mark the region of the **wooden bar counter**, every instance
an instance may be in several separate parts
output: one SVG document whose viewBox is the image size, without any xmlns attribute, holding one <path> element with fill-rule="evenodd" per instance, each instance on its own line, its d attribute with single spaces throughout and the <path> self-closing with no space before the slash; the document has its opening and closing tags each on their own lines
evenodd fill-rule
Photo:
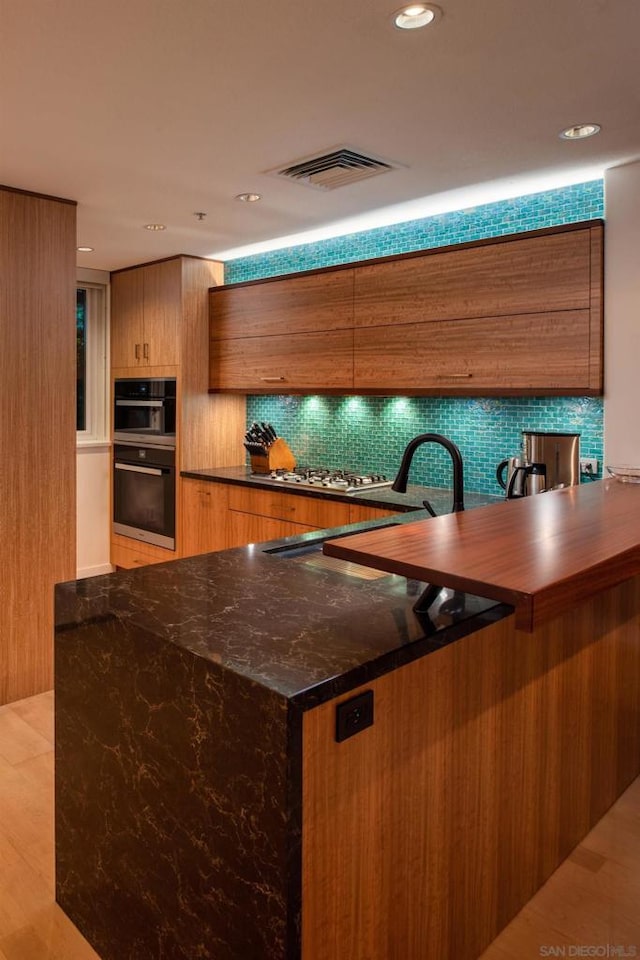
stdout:
<svg viewBox="0 0 640 960">
<path fill-rule="evenodd" d="M 325 951 L 310 953 L 324 960 L 474 959 L 516 914 L 640 772 L 640 487 L 611 480 L 344 538 L 323 545 L 328 555 L 511 603 L 516 614 L 452 647 L 384 677 L 370 685 L 389 709 L 370 743 L 354 738 L 350 760 L 326 754 L 308 779 L 317 789 L 303 823 L 315 840 L 308 862 L 308 888 L 323 892 L 310 900 L 313 920 L 303 910 L 303 932 L 339 931 Z M 342 907 L 352 889 L 360 889 L 357 925 Z M 310 738 L 323 706 L 305 719 L 305 732 Z M 345 878 L 344 849 L 351 873 Z"/>
<path fill-rule="evenodd" d="M 596 593 L 640 573 L 640 484 L 625 484 L 615 480 L 607 480 L 493 505 L 489 508 L 448 515 L 404 527 L 368 532 L 323 545 L 326 554 L 439 585 L 467 591 L 515 605 L 518 628 L 529 630 Z"/>
</svg>

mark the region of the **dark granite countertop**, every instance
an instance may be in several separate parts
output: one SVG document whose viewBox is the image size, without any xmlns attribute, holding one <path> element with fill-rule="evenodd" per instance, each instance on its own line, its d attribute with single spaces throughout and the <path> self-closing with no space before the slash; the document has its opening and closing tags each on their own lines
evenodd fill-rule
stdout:
<svg viewBox="0 0 640 960">
<path fill-rule="evenodd" d="M 286 484 L 272 481 L 266 476 L 256 476 L 246 466 L 181 471 L 181 477 L 274 490 L 304 496 L 395 510 L 399 512 L 412 511 L 423 508 L 424 499 L 429 501 L 438 515 L 451 512 L 453 498 L 451 490 L 417 485 L 408 485 L 406 494 L 396 493 L 389 487 L 347 494 L 320 487 L 312 488 Z M 465 492 L 465 504 L 467 509 L 492 503 L 501 502 L 504 498 L 481 493 Z"/>
<path fill-rule="evenodd" d="M 321 541 L 391 523 L 405 523 L 428 518 L 424 510 L 408 514 L 310 533 L 273 542 L 204 555 L 58 585 L 56 589 L 56 643 L 64 642 L 64 630 L 90 623 L 92 642 L 99 643 L 100 629 L 113 630 L 114 621 L 149 633 L 271 690 L 306 709 L 432 651 L 512 612 L 510 607 L 469 595 L 444 591 L 427 615 L 416 616 L 411 607 L 425 585 L 322 556 Z"/>
</svg>

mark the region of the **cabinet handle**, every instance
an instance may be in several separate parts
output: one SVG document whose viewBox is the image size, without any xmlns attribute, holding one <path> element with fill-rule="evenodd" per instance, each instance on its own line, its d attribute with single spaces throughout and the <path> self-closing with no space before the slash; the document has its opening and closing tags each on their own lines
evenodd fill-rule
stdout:
<svg viewBox="0 0 640 960">
<path fill-rule="evenodd" d="M 471 373 L 454 373 L 448 374 L 436 375 L 436 379 L 467 379 L 472 378 L 473 374 Z"/>
<path fill-rule="evenodd" d="M 140 344 L 136 343 L 135 346 L 135 352 L 134 350 L 135 355 L 135 359 L 138 360 L 140 359 Z"/>
<path fill-rule="evenodd" d="M 285 376 L 272 376 L 270 377 L 260 377 L 261 382 L 285 382 Z"/>
<path fill-rule="evenodd" d="M 149 345 L 148 343 L 144 343 L 143 348 L 143 358 L 147 360 L 149 359 Z"/>
</svg>

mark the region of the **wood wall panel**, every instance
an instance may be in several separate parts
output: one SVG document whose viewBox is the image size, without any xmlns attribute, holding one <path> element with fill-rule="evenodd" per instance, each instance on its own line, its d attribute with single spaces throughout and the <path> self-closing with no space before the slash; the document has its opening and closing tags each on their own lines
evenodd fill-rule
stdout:
<svg viewBox="0 0 640 960">
<path fill-rule="evenodd" d="M 474 960 L 640 772 L 640 577 L 598 595 L 529 635 L 516 630 L 513 616 L 366 685 L 375 695 L 375 725 L 339 745 L 334 739 L 335 700 L 308 712 L 303 720 L 303 896 L 302 931 L 304 960 L 426 960 Z"/>
<path fill-rule="evenodd" d="M 246 398 L 242 396 L 209 396 L 209 335 L 208 308 L 209 288 L 222 283 L 224 267 L 221 263 L 194 258 L 182 257 L 182 323 L 181 327 L 182 361 L 180 370 L 179 397 L 181 405 L 180 428 L 181 456 L 181 468 L 192 470 L 244 464 L 245 454 L 242 442 L 246 427 Z"/>
<path fill-rule="evenodd" d="M 53 584 L 75 576 L 75 391 L 76 369 L 75 338 L 75 204 L 0 188 L 0 270 L 3 278 L 0 295 L 0 381 L 2 393 L 2 416 L 0 420 L 0 500 L 2 507 L 0 514 L 0 703 L 27 697 L 52 687 Z"/>
</svg>

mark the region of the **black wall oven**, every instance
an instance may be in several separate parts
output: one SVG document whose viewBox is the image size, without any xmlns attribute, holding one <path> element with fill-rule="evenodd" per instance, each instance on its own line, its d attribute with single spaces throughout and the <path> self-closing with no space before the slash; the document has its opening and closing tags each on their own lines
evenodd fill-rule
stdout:
<svg viewBox="0 0 640 960">
<path fill-rule="evenodd" d="M 176 423 L 176 378 L 170 379 L 116 379 L 114 385 L 114 440 L 144 444 L 159 444 L 165 446 L 175 445 Z"/>
<path fill-rule="evenodd" d="M 113 497 L 113 528 L 116 533 L 165 548 L 175 550 L 175 501 L 176 497 L 175 464 L 175 447 L 155 445 L 147 446 L 128 442 L 114 444 Z"/>
</svg>

